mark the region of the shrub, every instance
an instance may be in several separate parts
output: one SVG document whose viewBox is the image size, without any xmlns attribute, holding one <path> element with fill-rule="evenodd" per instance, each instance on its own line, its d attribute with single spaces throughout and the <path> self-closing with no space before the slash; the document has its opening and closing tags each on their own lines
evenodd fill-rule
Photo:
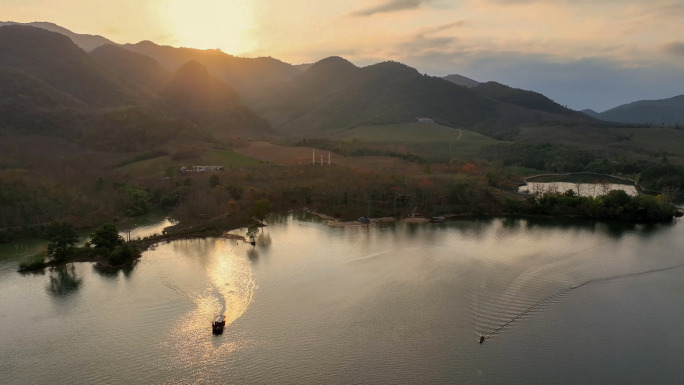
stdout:
<svg viewBox="0 0 684 385">
<path fill-rule="evenodd" d="M 124 244 L 124 240 L 118 233 L 118 231 L 114 225 L 110 224 L 106 224 L 96 230 L 91 236 L 90 242 L 94 247 L 98 249 L 102 249 L 110 253 L 120 246 Z"/>
<path fill-rule="evenodd" d="M 45 261 L 45 255 L 41 253 L 42 254 L 35 255 L 34 257 L 27 261 L 20 263 L 19 267 L 19 271 L 28 271 L 41 270 L 46 266 Z"/>
<path fill-rule="evenodd" d="M 123 265 L 131 262 L 135 259 L 139 257 L 139 251 L 130 245 L 128 244 L 123 244 L 116 247 L 109 255 L 107 259 L 110 265 L 115 266 Z"/>
</svg>

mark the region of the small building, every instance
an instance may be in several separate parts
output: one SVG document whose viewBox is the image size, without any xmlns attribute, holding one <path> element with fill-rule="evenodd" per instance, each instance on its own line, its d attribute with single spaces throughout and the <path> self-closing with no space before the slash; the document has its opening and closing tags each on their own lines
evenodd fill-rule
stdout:
<svg viewBox="0 0 684 385">
<path fill-rule="evenodd" d="M 211 171 L 224 171 L 224 167 L 220 165 L 208 165 L 204 166 L 181 166 L 180 168 L 180 172 L 183 173 L 199 173 Z"/>
</svg>

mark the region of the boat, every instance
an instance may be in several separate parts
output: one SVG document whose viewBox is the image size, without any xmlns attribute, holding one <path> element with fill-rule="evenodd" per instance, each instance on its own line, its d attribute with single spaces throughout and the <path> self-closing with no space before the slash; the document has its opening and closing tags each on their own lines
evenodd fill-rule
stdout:
<svg viewBox="0 0 684 385">
<path fill-rule="evenodd" d="M 215 335 L 222 334 L 225 324 L 225 315 L 216 315 L 214 320 L 212 323 L 212 333 Z"/>
<path fill-rule="evenodd" d="M 445 221 L 445 217 L 441 216 L 433 216 L 430 220 L 430 222 L 435 223 L 443 223 Z"/>
<path fill-rule="evenodd" d="M 363 216 L 358 218 L 358 221 L 365 224 L 369 224 L 371 221 L 369 217 L 368 217 Z"/>
</svg>

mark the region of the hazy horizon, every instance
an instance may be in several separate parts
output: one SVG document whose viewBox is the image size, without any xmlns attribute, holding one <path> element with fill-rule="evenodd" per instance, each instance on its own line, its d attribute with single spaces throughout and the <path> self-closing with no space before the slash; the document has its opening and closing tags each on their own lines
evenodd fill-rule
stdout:
<svg viewBox="0 0 684 385">
<path fill-rule="evenodd" d="M 560 1 L 512 0 L 391 0 L 305 3 L 301 1 L 211 1 L 155 0 L 142 3 L 126 0 L 103 4 L 76 0 L 53 4 L 35 0 L 9 0 L 0 5 L 0 12 L 6 21 L 21 22 L 48 21 L 77 33 L 100 35 L 119 43 L 134 43 L 148 39 L 158 44 L 220 50 L 238 56 L 270 56 L 292 64 L 315 62 L 329 56 L 341 56 L 361 67 L 389 59 L 402 62 L 430 75 L 460 74 L 478 81 L 496 81 L 515 87 L 540 92 L 561 104 L 577 110 L 588 108 L 600 111 L 637 100 L 669 98 L 684 93 L 684 40 L 680 37 L 684 0 L 655 0 L 644 4 L 638 0 Z"/>
</svg>

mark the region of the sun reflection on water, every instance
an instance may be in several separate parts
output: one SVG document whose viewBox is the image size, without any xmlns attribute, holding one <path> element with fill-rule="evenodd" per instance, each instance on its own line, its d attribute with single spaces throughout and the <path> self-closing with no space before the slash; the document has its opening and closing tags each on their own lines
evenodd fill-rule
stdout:
<svg viewBox="0 0 684 385">
<path fill-rule="evenodd" d="M 231 242 L 217 239 L 208 250 L 206 269 L 207 284 L 204 290 L 192 294 L 187 297 L 193 302 L 194 308 L 171 330 L 172 336 L 168 341 L 175 341 L 173 346 L 167 346 L 178 353 L 176 365 L 188 371 L 198 370 L 206 366 L 206 363 L 225 358 L 226 354 L 240 349 L 243 343 L 239 337 L 231 333 L 231 325 L 245 313 L 252 301 L 256 287 L 250 261 L 246 258 L 237 254 Z M 223 335 L 213 336 L 211 332 L 211 322 L 216 314 L 226 314 L 226 324 Z"/>
</svg>

